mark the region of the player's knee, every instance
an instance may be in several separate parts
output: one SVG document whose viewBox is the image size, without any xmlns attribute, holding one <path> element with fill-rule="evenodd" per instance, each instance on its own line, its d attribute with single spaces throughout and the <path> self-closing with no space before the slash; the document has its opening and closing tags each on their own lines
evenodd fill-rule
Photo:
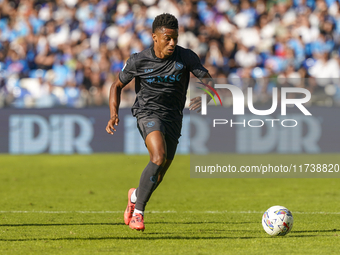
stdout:
<svg viewBox="0 0 340 255">
<path fill-rule="evenodd" d="M 158 153 L 152 154 L 150 157 L 150 159 L 154 164 L 159 165 L 159 166 L 164 164 L 166 160 L 166 156 L 165 152 L 160 152 Z"/>
</svg>

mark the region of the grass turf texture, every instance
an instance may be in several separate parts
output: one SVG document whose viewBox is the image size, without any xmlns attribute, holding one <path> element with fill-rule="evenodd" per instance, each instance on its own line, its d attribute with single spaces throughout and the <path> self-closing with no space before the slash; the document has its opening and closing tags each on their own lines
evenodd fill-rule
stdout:
<svg viewBox="0 0 340 255">
<path fill-rule="evenodd" d="M 112 154 L 96 154 L 94 155 L 53 156 L 49 155 L 21 156 L 0 155 L 0 190 L 2 195 L 0 205 L 0 254 L 272 254 L 338 254 L 340 247 L 340 179 L 190 179 L 189 166 L 190 156 L 177 156 L 162 183 L 152 197 L 147 208 L 150 212 L 145 217 L 146 229 L 144 233 L 130 230 L 123 222 L 123 212 L 126 206 L 128 189 L 137 185 L 142 170 L 148 161 L 148 156 L 135 156 Z M 274 205 L 284 205 L 292 211 L 294 218 L 294 226 L 292 232 L 284 237 L 271 237 L 264 232 L 261 222 L 262 212 Z M 310 163 L 327 163 L 338 159 L 339 155 L 264 155 L 229 155 L 231 164 L 247 161 L 257 165 L 274 159 L 279 163 L 290 162 L 295 159 Z"/>
</svg>

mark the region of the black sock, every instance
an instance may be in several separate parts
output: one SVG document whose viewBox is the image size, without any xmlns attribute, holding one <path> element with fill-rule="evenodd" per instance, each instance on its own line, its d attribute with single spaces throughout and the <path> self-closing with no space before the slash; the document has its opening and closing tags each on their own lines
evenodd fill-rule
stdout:
<svg viewBox="0 0 340 255">
<path fill-rule="evenodd" d="M 160 183 L 161 182 L 157 182 L 154 186 L 152 192 L 152 193 L 156 190 Z M 135 191 L 135 196 L 138 197 L 138 186 Z"/>
<path fill-rule="evenodd" d="M 158 175 L 162 168 L 162 166 L 159 166 L 150 161 L 149 162 L 148 164 L 143 171 L 140 179 L 139 186 L 137 189 L 136 193 L 137 199 L 135 208 L 138 210 L 144 211 L 146 205 L 151 195 L 154 190 L 154 187 L 157 185 Z"/>
</svg>

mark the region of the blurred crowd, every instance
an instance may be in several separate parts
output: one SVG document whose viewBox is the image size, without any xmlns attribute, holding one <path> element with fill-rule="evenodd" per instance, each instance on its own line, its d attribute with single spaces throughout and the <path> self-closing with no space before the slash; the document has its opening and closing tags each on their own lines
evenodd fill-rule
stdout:
<svg viewBox="0 0 340 255">
<path fill-rule="evenodd" d="M 100 106 L 108 103 L 109 88 L 132 53 L 139 52 L 152 45 L 151 28 L 154 17 L 165 12 L 173 14 L 178 18 L 180 26 L 178 45 L 191 49 L 198 54 L 204 65 L 217 81 L 232 83 L 245 90 L 250 86 L 253 87 L 255 101 L 264 102 L 271 96 L 272 88 L 285 86 L 302 87 L 309 89 L 313 96 L 313 103 L 331 105 L 340 103 L 340 62 L 339 58 L 340 42 L 340 0 L 212 0 L 208 1 L 144 0 L 140 1 L 130 0 L 56 0 L 52 1 L 28 0 L 0 0 L 0 107 L 36 107 L 41 108 L 59 106 L 73 107 Z M 134 100 L 134 85 L 132 81 L 123 91 L 121 106 L 130 106 Z"/>
</svg>

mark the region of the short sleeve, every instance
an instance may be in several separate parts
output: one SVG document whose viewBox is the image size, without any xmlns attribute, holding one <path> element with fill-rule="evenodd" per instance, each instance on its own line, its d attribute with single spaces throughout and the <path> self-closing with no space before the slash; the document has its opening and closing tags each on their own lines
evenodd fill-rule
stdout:
<svg viewBox="0 0 340 255">
<path fill-rule="evenodd" d="M 186 58 L 187 60 L 187 65 L 190 71 L 198 78 L 203 78 L 208 72 L 209 71 L 205 68 L 203 66 L 197 54 L 190 50 L 188 50 L 188 55 L 190 55 Z"/>
<path fill-rule="evenodd" d="M 133 54 L 127 61 L 124 66 L 122 70 L 120 71 L 119 76 L 120 81 L 125 85 L 129 83 L 136 75 L 137 72 L 136 71 L 135 58 L 137 54 Z"/>
</svg>

